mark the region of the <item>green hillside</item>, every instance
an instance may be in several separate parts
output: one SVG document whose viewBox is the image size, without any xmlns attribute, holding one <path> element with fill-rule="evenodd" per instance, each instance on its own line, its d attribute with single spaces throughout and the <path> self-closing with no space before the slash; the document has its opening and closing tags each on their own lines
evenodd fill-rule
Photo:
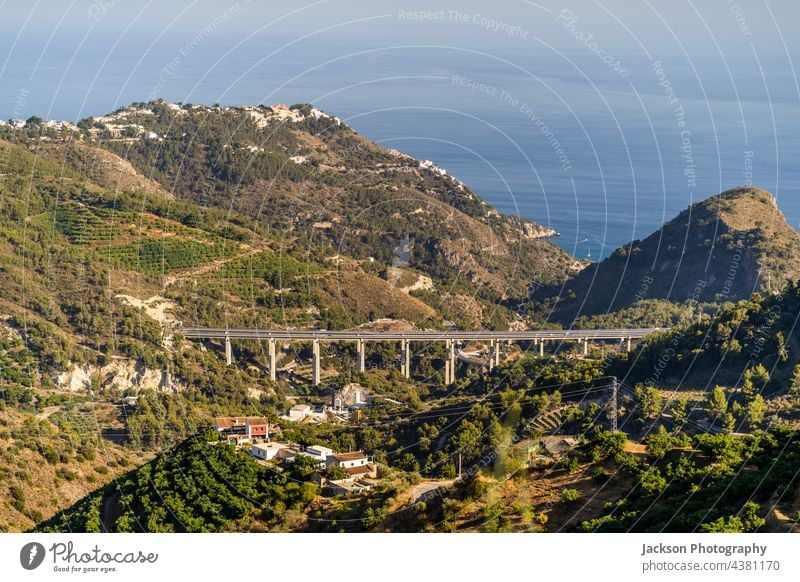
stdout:
<svg viewBox="0 0 800 582">
<path fill-rule="evenodd" d="M 673 302 L 724 302 L 748 299 L 753 292 L 777 292 L 789 281 L 795 281 L 800 275 L 800 234 L 788 225 L 772 194 L 755 187 L 742 187 L 727 191 L 692 205 L 647 238 L 629 243 L 604 260 L 588 267 L 561 287 L 540 290 L 539 297 L 552 303 L 556 320 L 568 322 L 579 315 L 592 315 L 618 311 L 642 300 L 664 299 Z"/>
<path fill-rule="evenodd" d="M 38 526 L 36 531 L 53 532 L 201 532 L 262 530 L 282 521 L 285 510 L 302 511 L 317 494 L 317 487 L 310 483 L 297 484 L 287 476 L 267 470 L 246 455 L 223 443 L 206 441 L 216 437 L 216 432 L 190 439 L 132 472 L 110 483 L 70 508 Z"/>
</svg>

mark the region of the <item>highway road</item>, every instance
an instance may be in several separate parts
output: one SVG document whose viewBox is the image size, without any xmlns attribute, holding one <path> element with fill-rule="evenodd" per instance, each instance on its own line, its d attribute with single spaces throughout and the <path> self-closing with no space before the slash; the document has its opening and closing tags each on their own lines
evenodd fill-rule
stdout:
<svg viewBox="0 0 800 582">
<path fill-rule="evenodd" d="M 463 341 L 495 340 L 502 341 L 555 340 L 616 340 L 639 339 L 656 332 L 665 331 L 669 328 L 594 329 L 546 330 L 502 331 L 483 330 L 471 331 L 443 331 L 439 330 L 385 331 L 350 330 L 333 331 L 329 330 L 298 330 L 211 328 L 186 327 L 175 330 L 188 339 L 232 339 L 267 340 L 271 339 L 296 341 L 317 340 L 330 342 L 363 340 L 370 341 L 444 341 L 448 340 Z"/>
</svg>

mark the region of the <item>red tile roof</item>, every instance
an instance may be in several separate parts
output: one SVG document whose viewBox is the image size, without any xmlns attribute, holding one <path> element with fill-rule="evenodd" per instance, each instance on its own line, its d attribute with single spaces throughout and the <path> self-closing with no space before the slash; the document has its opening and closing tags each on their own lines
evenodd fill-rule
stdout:
<svg viewBox="0 0 800 582">
<path fill-rule="evenodd" d="M 223 428 L 230 428 L 234 426 L 257 425 L 266 425 L 270 421 L 265 417 L 240 417 L 217 417 L 214 419 L 215 425 L 218 429 Z"/>
<path fill-rule="evenodd" d="M 218 429 L 225 428 L 230 428 L 236 425 L 236 419 L 231 417 L 221 417 L 219 418 L 215 418 L 215 425 Z"/>
</svg>

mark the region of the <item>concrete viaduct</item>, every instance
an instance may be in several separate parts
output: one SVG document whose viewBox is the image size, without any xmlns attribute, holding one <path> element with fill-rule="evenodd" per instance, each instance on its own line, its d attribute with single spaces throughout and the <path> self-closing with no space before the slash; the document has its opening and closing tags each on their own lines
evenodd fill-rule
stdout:
<svg viewBox="0 0 800 582">
<path fill-rule="evenodd" d="M 490 370 L 500 363 L 500 343 L 505 342 L 532 341 L 538 350 L 539 355 L 543 357 L 545 342 L 576 341 L 582 345 L 584 355 L 588 354 L 588 343 L 594 340 L 617 341 L 630 352 L 631 342 L 667 328 L 571 330 L 479 331 L 377 331 L 355 330 L 336 331 L 320 330 L 283 330 L 204 328 L 187 327 L 176 331 L 191 340 L 224 340 L 227 365 L 231 365 L 233 361 L 231 340 L 268 341 L 269 367 L 271 380 L 276 380 L 276 345 L 278 341 L 311 342 L 313 357 L 312 369 L 313 383 L 318 386 L 321 378 L 320 369 L 320 343 L 355 342 L 357 347 L 359 371 L 365 372 L 366 342 L 400 342 L 402 352 L 401 371 L 407 379 L 411 374 L 411 342 L 444 342 L 448 351 L 445 365 L 445 383 L 450 384 L 455 381 L 456 365 L 456 343 L 468 341 L 483 341 L 490 345 L 490 354 L 488 365 Z"/>
</svg>

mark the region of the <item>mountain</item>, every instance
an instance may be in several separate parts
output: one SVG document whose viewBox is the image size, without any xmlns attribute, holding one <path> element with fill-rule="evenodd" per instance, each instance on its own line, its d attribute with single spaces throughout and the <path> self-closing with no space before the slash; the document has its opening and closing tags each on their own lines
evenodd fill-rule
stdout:
<svg viewBox="0 0 800 582">
<path fill-rule="evenodd" d="M 502 215 L 483 201 L 476 193 L 436 164 L 381 147 L 358 134 L 340 120 L 306 104 L 287 106 L 212 107 L 151 102 L 135 104 L 104 116 L 86 119 L 79 124 L 84 143 L 51 153 L 86 174 L 87 151 L 85 145 L 110 151 L 134 169 L 138 177 L 155 183 L 177 199 L 247 215 L 287 246 L 329 257 L 345 256 L 359 262 L 364 269 L 387 280 L 424 275 L 431 279 L 432 286 L 422 280 L 410 283 L 417 296 L 465 326 L 504 325 L 512 314 L 499 312 L 497 302 L 525 298 L 530 284 L 557 284 L 582 266 L 548 239 L 557 233 L 526 219 Z"/>
<path fill-rule="evenodd" d="M 498 304 L 525 298 L 531 279 L 553 284 L 565 280 L 576 262 L 547 239 L 555 233 L 527 220 L 501 215 L 443 169 L 368 141 L 339 120 L 308 105 L 226 108 L 153 102 L 136 104 L 76 125 L 42 121 L 0 126 L 0 269 L 4 274 L 2 313 L 12 328 L 39 339 L 43 376 L 50 377 L 74 365 L 98 365 L 84 375 L 103 373 L 116 356 L 143 358 L 154 368 L 166 362 L 159 340 L 165 329 L 180 320 L 202 325 L 241 325 L 346 328 L 383 318 L 401 319 L 418 326 L 438 327 L 446 318 L 464 327 L 506 327 L 517 315 Z"/>
<path fill-rule="evenodd" d="M 563 322 L 571 321 L 577 316 L 615 312 L 642 300 L 663 299 L 672 301 L 723 302 L 747 298 L 754 292 L 779 292 L 786 283 L 800 277 L 800 234 L 787 223 L 771 194 L 757 187 L 739 187 L 724 192 L 692 205 L 647 238 L 629 243 L 601 262 L 591 265 L 572 278 L 565 285 L 539 290 L 539 297 L 549 299 L 554 307 L 553 318 Z"/>
</svg>

